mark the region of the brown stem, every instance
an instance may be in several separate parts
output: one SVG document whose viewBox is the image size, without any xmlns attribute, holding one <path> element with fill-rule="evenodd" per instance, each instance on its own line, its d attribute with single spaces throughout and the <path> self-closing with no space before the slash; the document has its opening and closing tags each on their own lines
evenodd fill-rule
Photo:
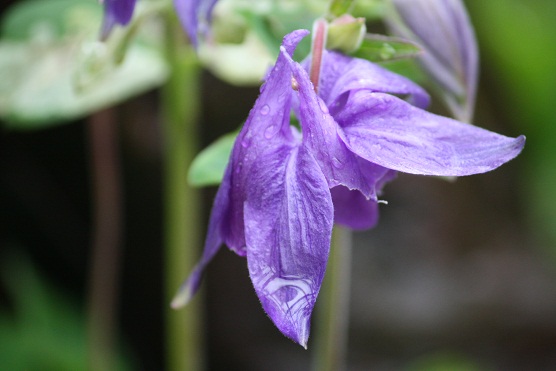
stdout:
<svg viewBox="0 0 556 371">
<path fill-rule="evenodd" d="M 88 130 L 91 158 L 91 179 L 93 191 L 93 227 L 92 250 L 89 285 L 88 321 L 89 361 L 91 370 L 108 370 L 115 369 L 115 332 L 117 313 L 118 281 L 118 271 L 120 256 L 121 230 L 121 190 L 120 167 L 118 151 L 117 130 L 113 109 L 107 109 L 92 115 L 88 122 Z"/>
</svg>

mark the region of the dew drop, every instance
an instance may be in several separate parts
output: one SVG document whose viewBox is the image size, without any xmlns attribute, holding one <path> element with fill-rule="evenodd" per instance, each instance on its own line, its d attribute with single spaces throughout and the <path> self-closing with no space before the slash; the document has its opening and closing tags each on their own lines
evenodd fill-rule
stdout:
<svg viewBox="0 0 556 371">
<path fill-rule="evenodd" d="M 262 107 L 261 107 L 260 111 L 261 115 L 267 115 L 270 111 L 270 107 L 266 104 Z"/>
<path fill-rule="evenodd" d="M 328 108 L 325 103 L 321 100 L 319 98 L 318 103 L 318 104 L 321 110 L 324 114 L 328 114 L 329 112 Z"/>
<path fill-rule="evenodd" d="M 292 76 L 291 81 L 291 85 L 293 90 L 298 91 L 299 89 L 299 85 L 296 79 Z"/>
<path fill-rule="evenodd" d="M 242 140 L 241 141 L 241 145 L 245 148 L 249 147 L 251 139 L 250 137 L 244 136 Z"/>
<path fill-rule="evenodd" d="M 381 48 L 379 52 L 380 57 L 384 60 L 386 60 L 390 59 L 395 55 L 396 51 L 393 46 L 387 43 L 384 43 Z"/>
<path fill-rule="evenodd" d="M 239 161 L 235 167 L 235 173 L 238 174 L 240 173 L 243 166 L 243 162 L 241 160 L 240 163 Z"/>
<path fill-rule="evenodd" d="M 271 124 L 273 125 L 269 125 L 265 130 L 264 135 L 266 139 L 269 139 L 273 137 L 277 132 L 277 125 Z"/>
</svg>

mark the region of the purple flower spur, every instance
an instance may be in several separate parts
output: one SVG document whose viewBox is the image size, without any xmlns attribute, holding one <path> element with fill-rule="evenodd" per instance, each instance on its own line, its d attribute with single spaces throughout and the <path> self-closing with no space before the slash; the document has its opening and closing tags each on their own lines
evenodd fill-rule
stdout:
<svg viewBox="0 0 556 371">
<path fill-rule="evenodd" d="M 198 289 L 204 269 L 223 244 L 241 256 L 246 256 L 252 283 L 265 311 L 283 334 L 305 347 L 309 336 L 310 318 L 324 275 L 329 254 L 332 227 L 335 222 L 355 229 L 366 229 L 375 225 L 378 218 L 378 196 L 383 185 L 394 177 L 397 171 L 414 174 L 444 176 L 460 176 L 487 172 L 516 157 L 524 147 L 525 137 L 510 138 L 467 124 L 426 112 L 422 108 L 428 105 L 429 98 L 424 90 L 409 80 L 364 60 L 353 58 L 331 51 L 322 50 L 319 78 L 312 83 L 307 70 L 312 61 L 299 64 L 291 59 L 299 41 L 309 33 L 298 29 L 284 38 L 276 64 L 268 75 L 258 98 L 237 138 L 213 207 L 203 256 L 172 302 L 173 307 L 184 305 Z M 289 123 L 292 112 L 298 118 L 300 129 Z"/>
<path fill-rule="evenodd" d="M 132 17 L 136 2 L 136 0 L 101 0 L 101 2 L 104 6 L 104 15 L 103 24 L 101 30 L 101 39 L 106 39 L 115 25 L 117 24 L 124 26 L 128 24 Z"/>
<path fill-rule="evenodd" d="M 175 9 L 184 29 L 188 35 L 192 44 L 197 47 L 199 43 L 199 36 L 203 36 L 207 35 L 210 27 L 212 11 L 218 0 L 174 0 L 174 5 Z M 136 4 L 136 0 L 99 0 L 104 6 L 104 15 L 103 24 L 101 30 L 101 39 L 106 39 L 115 25 L 125 26 L 130 22 Z"/>
<path fill-rule="evenodd" d="M 199 36 L 204 36 L 208 33 L 210 26 L 212 14 L 212 10 L 216 4 L 218 0 L 174 0 L 174 6 L 184 29 L 185 29 L 193 46 L 197 49 L 199 42 Z"/>
</svg>

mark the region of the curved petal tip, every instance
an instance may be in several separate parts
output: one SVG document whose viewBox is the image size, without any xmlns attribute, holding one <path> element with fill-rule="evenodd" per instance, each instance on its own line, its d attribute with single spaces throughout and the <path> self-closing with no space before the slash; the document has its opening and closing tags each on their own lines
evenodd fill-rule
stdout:
<svg viewBox="0 0 556 371">
<path fill-rule="evenodd" d="M 193 295 L 192 293 L 191 286 L 187 284 L 189 282 L 185 282 L 180 288 L 177 293 L 174 297 L 170 305 L 172 309 L 178 309 L 184 307 L 191 299 Z"/>
<path fill-rule="evenodd" d="M 197 266 L 193 271 L 188 279 L 181 285 L 173 299 L 170 305 L 174 309 L 178 309 L 188 304 L 199 288 L 202 276 L 204 265 L 201 264 L 201 266 Z"/>
<path fill-rule="evenodd" d="M 264 290 L 264 294 L 259 296 L 264 309 L 280 331 L 287 337 L 291 339 L 306 349 L 310 331 L 310 325 L 311 315 L 315 303 L 316 293 L 312 287 L 311 283 L 303 279 L 293 279 L 275 278 L 268 281 Z"/>
</svg>

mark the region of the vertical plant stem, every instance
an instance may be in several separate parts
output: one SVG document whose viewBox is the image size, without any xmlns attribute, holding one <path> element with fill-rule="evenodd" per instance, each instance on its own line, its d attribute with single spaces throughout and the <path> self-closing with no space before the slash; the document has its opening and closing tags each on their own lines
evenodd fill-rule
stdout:
<svg viewBox="0 0 556 371">
<path fill-rule="evenodd" d="M 320 292 L 315 324 L 315 352 L 313 353 L 312 366 L 313 371 L 337 371 L 346 369 L 346 360 L 349 317 L 352 235 L 350 230 L 335 225 L 333 232 L 330 254 L 326 275 Z"/>
<path fill-rule="evenodd" d="M 118 270 L 120 258 L 121 228 L 121 186 L 117 128 L 112 108 L 93 114 L 88 123 L 88 133 L 91 157 L 91 177 L 93 192 L 93 229 L 91 267 L 89 281 L 88 322 L 89 366 L 91 370 L 115 370 L 117 349 L 116 334 L 117 303 L 118 293 Z"/>
<path fill-rule="evenodd" d="M 202 368 L 202 347 L 200 302 L 198 296 L 186 307 L 178 311 L 170 309 L 170 303 L 180 284 L 195 263 L 200 245 L 200 232 L 203 228 L 200 223 L 199 193 L 187 185 L 187 173 L 189 166 L 198 148 L 198 136 L 196 125 L 199 104 L 198 93 L 199 68 L 194 51 L 184 40 L 183 33 L 173 13 L 169 11 L 167 19 L 166 46 L 167 59 L 171 70 L 171 75 L 162 92 L 164 116 L 164 148 L 165 194 L 164 198 L 165 210 L 165 260 L 166 290 L 165 301 L 167 369 L 179 371 L 186 370 L 194 371 Z"/>
</svg>

